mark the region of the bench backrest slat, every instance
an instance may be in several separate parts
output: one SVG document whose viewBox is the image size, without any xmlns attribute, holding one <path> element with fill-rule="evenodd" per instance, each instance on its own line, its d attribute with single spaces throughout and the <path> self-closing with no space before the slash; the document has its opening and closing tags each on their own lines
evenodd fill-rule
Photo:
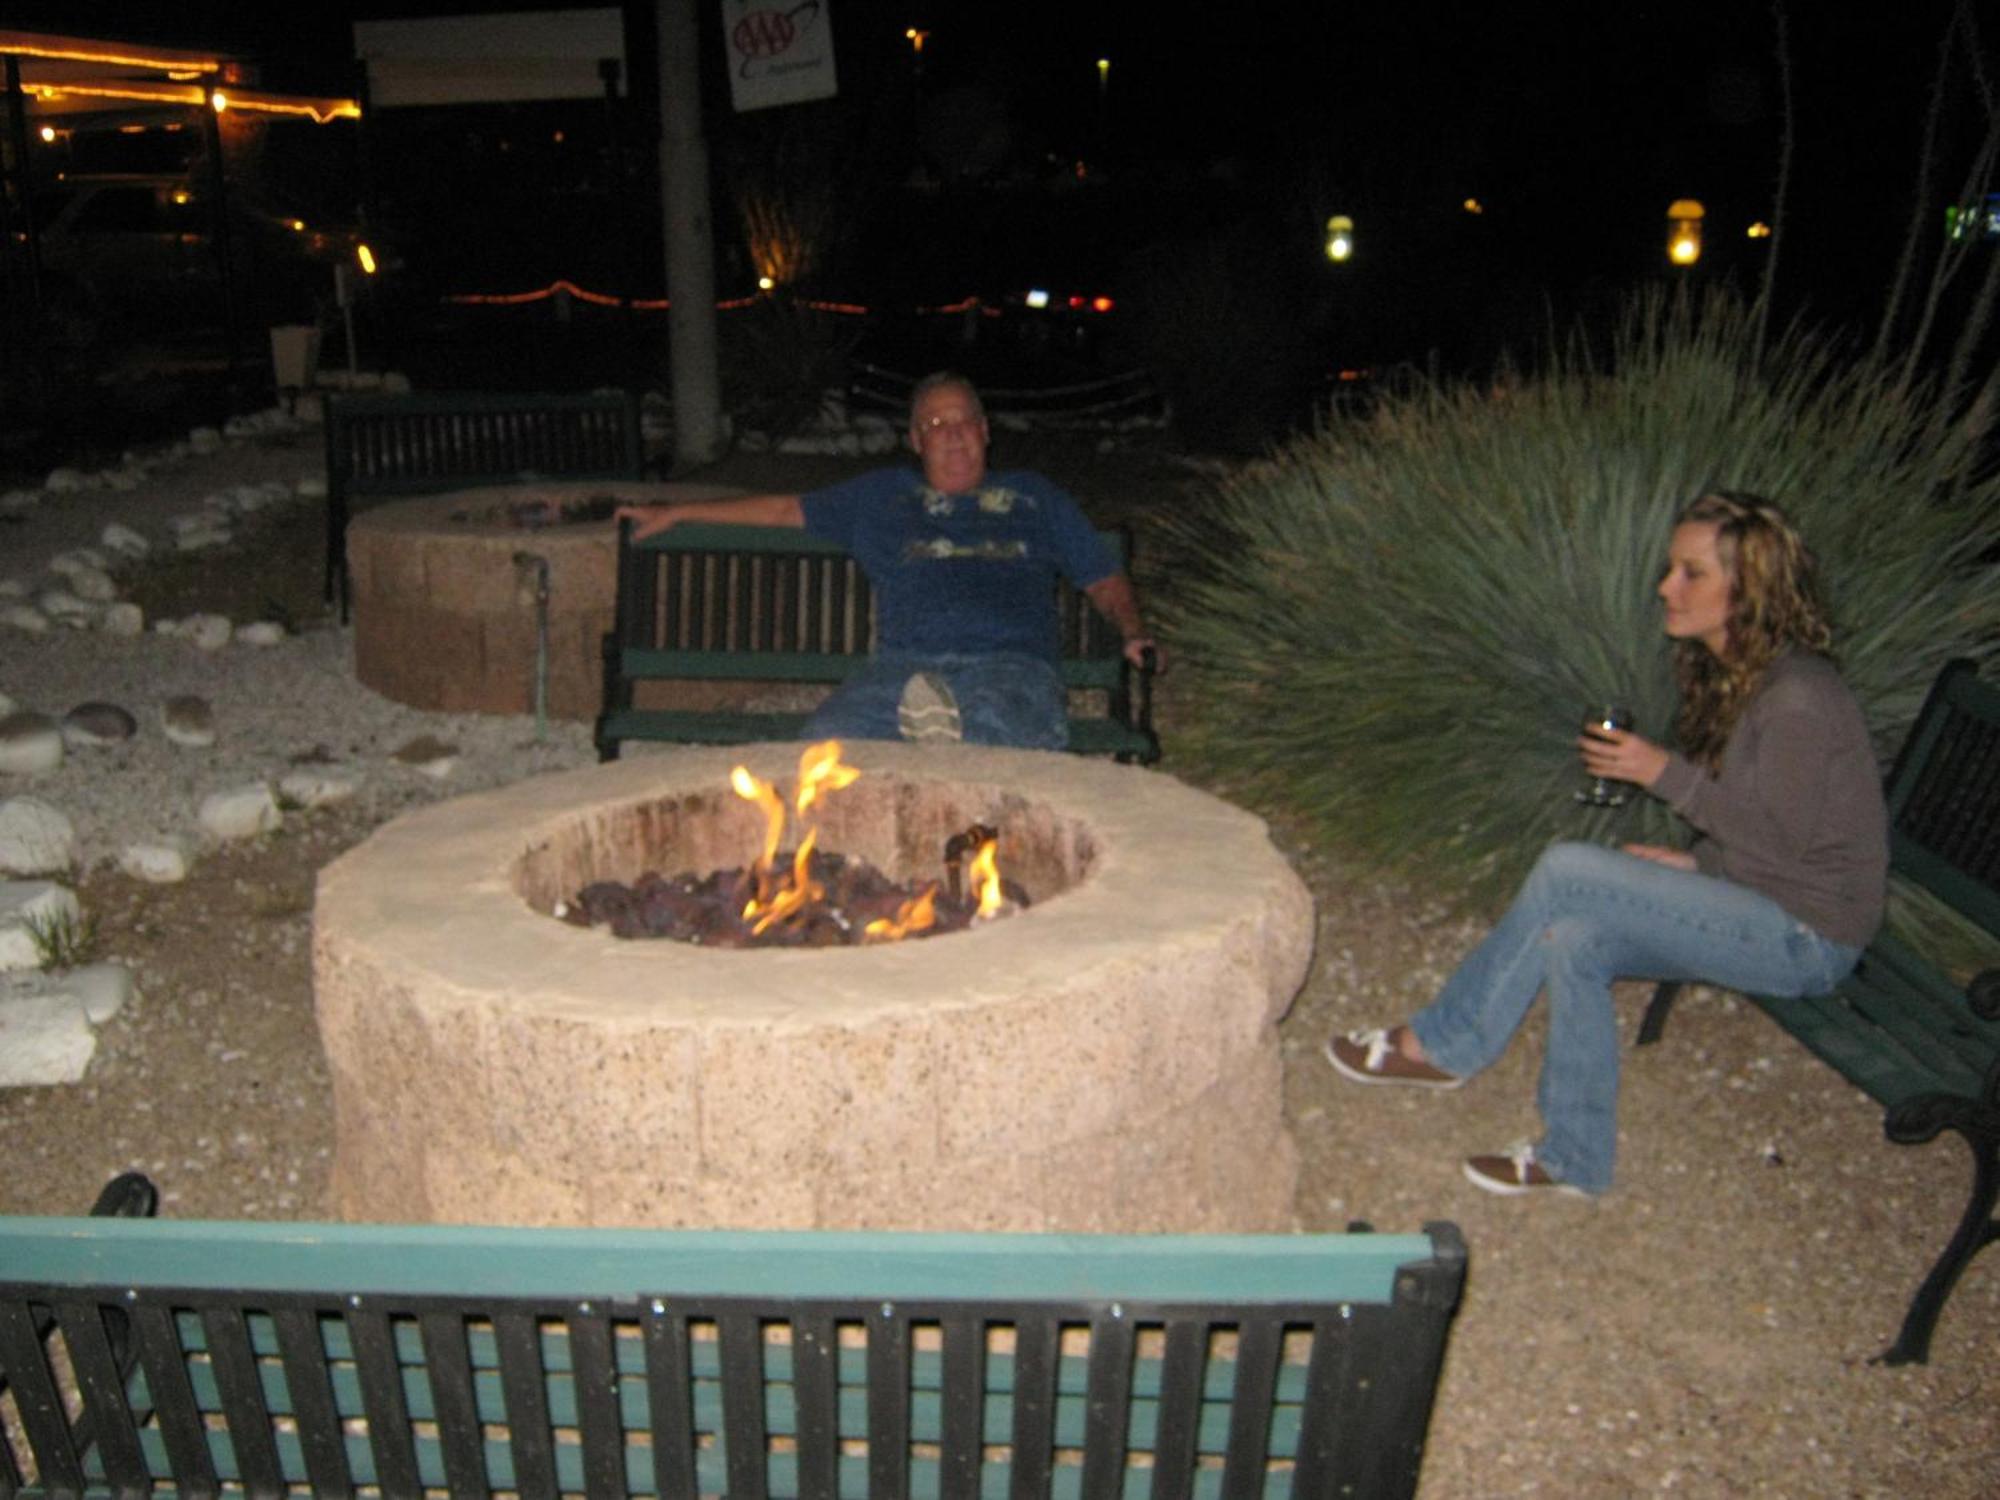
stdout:
<svg viewBox="0 0 2000 1500">
<path fill-rule="evenodd" d="M 1971 660 L 1948 663 L 1923 705 L 1891 773 L 1888 789 L 1893 867 L 1989 930 L 2000 931 L 2000 689 L 1980 679 Z"/>
</svg>

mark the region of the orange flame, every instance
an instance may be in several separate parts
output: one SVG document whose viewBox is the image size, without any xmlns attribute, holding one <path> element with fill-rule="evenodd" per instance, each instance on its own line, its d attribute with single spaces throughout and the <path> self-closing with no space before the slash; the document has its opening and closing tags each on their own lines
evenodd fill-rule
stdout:
<svg viewBox="0 0 2000 1500">
<path fill-rule="evenodd" d="M 859 769 L 840 763 L 841 746 L 839 741 L 832 740 L 809 746 L 801 755 L 796 808 L 802 818 L 815 800 L 851 784 L 861 776 Z"/>
<path fill-rule="evenodd" d="M 976 919 L 989 919 L 1000 914 L 1005 902 L 997 866 L 997 840 L 988 840 L 982 843 L 970 866 L 970 873 L 980 896 Z"/>
<path fill-rule="evenodd" d="M 817 838 L 816 828 L 802 839 L 795 857 L 791 882 L 780 890 L 767 909 L 752 927 L 752 935 L 759 935 L 775 924 L 786 919 L 807 906 L 824 898 L 825 888 L 811 878 L 809 872 L 810 857 Z M 747 907 L 743 915 L 747 919 L 756 913 Z"/>
<path fill-rule="evenodd" d="M 867 924 L 864 930 L 864 941 L 895 941 L 914 931 L 922 931 L 935 923 L 934 900 L 938 885 L 932 883 L 919 897 L 901 903 L 895 917 L 878 919 Z"/>
<path fill-rule="evenodd" d="M 731 787 L 739 797 L 757 804 L 766 816 L 762 850 L 754 865 L 755 892 L 742 909 L 742 920 L 752 923 L 753 937 L 825 899 L 825 887 L 811 878 L 810 859 L 817 842 L 817 827 L 805 831 L 786 877 L 775 867 L 787 820 L 786 805 L 772 784 L 761 780 L 740 764 L 731 770 Z M 841 742 L 832 740 L 809 746 L 801 755 L 795 801 L 797 820 L 803 827 L 809 810 L 827 795 L 854 783 L 863 773 L 841 762 Z M 864 941 L 893 941 L 936 925 L 935 883 L 917 897 L 901 903 L 895 917 L 871 921 L 864 930 Z M 969 868 L 979 901 L 977 918 L 999 916 L 1005 904 L 997 868 L 997 841 L 988 839 L 980 846 Z"/>
<path fill-rule="evenodd" d="M 765 813 L 767 825 L 763 850 L 754 867 L 757 884 L 756 896 L 749 902 L 743 913 L 745 919 L 752 917 L 771 899 L 773 864 L 782 836 L 785 819 L 784 804 L 770 784 L 755 777 L 740 764 L 731 771 L 731 786 L 738 796 L 757 803 Z"/>
</svg>

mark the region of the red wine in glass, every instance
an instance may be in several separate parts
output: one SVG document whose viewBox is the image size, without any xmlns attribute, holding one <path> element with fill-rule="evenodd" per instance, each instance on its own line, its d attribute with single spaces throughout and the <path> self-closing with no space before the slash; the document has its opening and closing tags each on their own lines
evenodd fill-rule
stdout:
<svg viewBox="0 0 2000 1500">
<path fill-rule="evenodd" d="M 1577 801 L 1588 805 L 1606 807 L 1622 806 L 1628 798 L 1628 783 L 1596 776 L 1587 789 L 1580 789 L 1574 794 Z M 1632 715 L 1628 708 L 1613 704 L 1594 705 L 1587 710 L 1583 724 L 1584 730 L 1629 730 L 1632 726 Z"/>
</svg>

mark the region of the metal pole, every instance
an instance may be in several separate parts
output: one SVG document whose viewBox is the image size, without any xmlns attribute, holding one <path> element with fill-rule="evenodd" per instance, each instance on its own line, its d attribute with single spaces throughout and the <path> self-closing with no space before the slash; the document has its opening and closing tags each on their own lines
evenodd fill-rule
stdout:
<svg viewBox="0 0 2000 1500">
<path fill-rule="evenodd" d="M 721 429 L 712 224 L 708 160 L 701 124 L 697 15 L 694 0 L 658 0 L 658 41 L 663 135 L 661 153 L 669 298 L 669 330 L 675 458 L 678 468 L 698 467 L 719 457 Z"/>
</svg>

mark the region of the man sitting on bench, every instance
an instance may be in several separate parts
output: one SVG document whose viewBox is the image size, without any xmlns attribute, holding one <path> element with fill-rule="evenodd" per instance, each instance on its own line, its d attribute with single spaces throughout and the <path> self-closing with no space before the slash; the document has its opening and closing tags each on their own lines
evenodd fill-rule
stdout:
<svg viewBox="0 0 2000 1500">
<path fill-rule="evenodd" d="M 1066 743 L 1066 710 L 1053 593 L 1059 572 L 1121 633 L 1124 656 L 1137 666 L 1158 647 L 1144 629 L 1132 584 L 1071 496 L 1032 471 L 988 472 L 989 429 L 978 393 L 966 378 L 941 372 L 919 382 L 913 391 L 908 439 L 923 468 L 885 467 L 816 491 L 621 509 L 639 539 L 685 521 L 795 527 L 840 545 L 857 561 L 876 592 L 878 643 L 871 663 L 840 686 L 806 723 L 805 737 L 946 740 L 1060 750 Z"/>
</svg>

